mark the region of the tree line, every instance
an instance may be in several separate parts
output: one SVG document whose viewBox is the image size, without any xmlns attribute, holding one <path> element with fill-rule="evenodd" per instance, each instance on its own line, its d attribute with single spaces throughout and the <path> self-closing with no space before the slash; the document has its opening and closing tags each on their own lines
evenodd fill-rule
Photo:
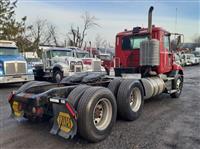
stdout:
<svg viewBox="0 0 200 149">
<path fill-rule="evenodd" d="M 16 20 L 15 15 L 16 17 L 15 10 L 17 6 L 17 0 L 13 2 L 9 0 L 1 0 L 0 3 L 0 40 L 11 40 L 16 42 L 21 52 L 31 51 L 35 51 L 40 52 L 36 50 L 38 50 L 40 45 L 45 45 L 60 46 L 62 47 L 67 46 L 71 46 L 82 47 L 87 46 L 87 41 L 86 43 L 85 38 L 87 35 L 88 30 L 89 30 L 94 27 L 100 27 L 95 16 L 90 15 L 87 11 L 82 15 L 80 19 L 82 19 L 83 23 L 83 26 L 75 26 L 71 25 L 71 27 L 67 33 L 66 34 L 67 40 L 59 39 L 58 31 L 57 30 L 56 26 L 44 19 L 38 19 L 32 24 L 27 25 L 27 16 L 25 16 L 20 20 Z M 98 34 L 95 39 L 95 44 L 97 48 L 104 47 L 104 48 L 108 46 L 109 45 L 107 41 L 105 40 Z"/>
<path fill-rule="evenodd" d="M 89 30 L 94 27 L 99 27 L 101 26 L 97 23 L 97 19 L 95 16 L 91 15 L 87 12 L 86 12 L 82 15 L 80 19 L 82 19 L 83 23 L 83 26 L 78 26 L 80 25 L 74 26 L 72 25 L 69 30 L 66 34 L 67 40 L 59 39 L 58 31 L 57 30 L 56 26 L 46 20 L 42 19 L 38 19 L 32 24 L 27 25 L 27 16 L 25 16 L 20 20 L 16 20 L 15 15 L 15 10 L 17 6 L 17 0 L 11 2 L 11 0 L 1 0 L 0 3 L 0 40 L 12 40 L 16 42 L 18 47 L 21 51 L 19 52 L 34 51 L 35 51 L 39 49 L 39 45 L 43 45 L 64 46 L 70 46 L 83 47 L 81 48 L 88 46 L 88 44 L 91 45 L 91 42 L 87 42 L 86 43 L 85 38 L 87 35 L 88 30 Z M 109 42 L 105 40 L 98 34 L 97 34 L 95 39 L 95 43 L 96 48 L 106 48 L 110 46 Z M 200 46 L 200 36 L 196 36 L 193 40 L 194 44 L 195 42 L 197 46 Z"/>
</svg>

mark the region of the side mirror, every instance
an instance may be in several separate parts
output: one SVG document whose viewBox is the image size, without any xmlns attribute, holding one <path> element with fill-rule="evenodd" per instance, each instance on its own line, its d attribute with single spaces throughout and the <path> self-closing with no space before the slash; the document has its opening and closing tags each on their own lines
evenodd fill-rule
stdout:
<svg viewBox="0 0 200 149">
<path fill-rule="evenodd" d="M 181 35 L 179 35 L 176 39 L 176 44 L 178 48 L 181 44 Z"/>
<path fill-rule="evenodd" d="M 176 51 L 179 47 L 180 48 L 182 43 L 184 43 L 184 35 L 182 34 L 173 33 L 171 34 L 176 36 L 175 37 L 171 42 L 171 44 L 172 50 Z"/>
</svg>

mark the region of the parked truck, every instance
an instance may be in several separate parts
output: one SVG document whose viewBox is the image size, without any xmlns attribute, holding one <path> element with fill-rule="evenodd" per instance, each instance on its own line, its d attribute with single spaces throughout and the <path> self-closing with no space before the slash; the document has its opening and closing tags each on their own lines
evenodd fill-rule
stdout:
<svg viewBox="0 0 200 149">
<path fill-rule="evenodd" d="M 182 54 L 182 59 L 181 59 L 184 65 L 185 66 L 198 65 L 200 62 L 199 58 L 194 55 L 194 54 L 189 53 L 186 53 Z"/>
<path fill-rule="evenodd" d="M 111 76 L 98 72 L 89 72 L 81 73 L 64 78 L 60 84 L 51 84 L 43 82 L 34 82 L 26 84 L 10 95 L 9 100 L 14 116 L 18 118 L 25 117 L 29 119 L 40 119 L 46 116 L 53 116 L 54 120 L 53 126 L 50 132 L 55 135 L 59 135 L 65 138 L 71 138 L 78 133 L 82 137 L 91 142 L 97 142 L 103 140 L 109 135 L 114 124 L 115 124 L 117 115 L 122 119 L 129 121 L 136 120 L 142 113 L 144 104 L 144 100 L 163 93 L 169 94 L 173 98 L 177 98 L 181 95 L 184 76 L 182 66 L 175 64 L 174 54 L 170 46 L 170 32 L 160 27 L 152 26 L 152 15 L 153 7 L 150 6 L 148 18 L 148 28 L 135 27 L 131 30 L 121 32 L 116 35 L 115 57 L 119 59 L 120 63 L 119 67 L 115 67 L 115 76 Z"/>
<path fill-rule="evenodd" d="M 33 81 L 34 79 L 32 68 L 28 67 L 27 63 L 23 56 L 21 56 L 15 42 L 12 41 L 0 40 L 0 84 L 11 83 L 25 82 L 29 81 Z"/>
<path fill-rule="evenodd" d="M 49 78 L 58 83 L 59 82 L 61 81 L 63 77 L 70 76 L 74 74 L 75 73 L 85 71 L 85 67 L 86 67 L 83 62 L 83 59 L 89 55 L 86 51 L 76 50 L 68 48 L 48 47 L 50 48 L 47 48 L 43 49 L 42 54 L 42 63 L 44 64 L 35 65 L 34 69 L 34 73 L 36 80 L 39 80 L 43 78 Z M 98 68 L 98 60 L 92 59 L 92 62 L 88 69 L 92 70 L 91 71 L 96 69 L 97 66 Z"/>
</svg>

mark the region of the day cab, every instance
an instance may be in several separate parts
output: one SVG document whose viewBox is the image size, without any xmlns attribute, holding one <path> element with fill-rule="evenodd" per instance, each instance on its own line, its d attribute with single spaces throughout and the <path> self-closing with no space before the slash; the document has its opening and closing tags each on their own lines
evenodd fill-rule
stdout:
<svg viewBox="0 0 200 149">
<path fill-rule="evenodd" d="M 144 55 L 140 55 L 140 46 L 141 42 L 148 39 L 149 35 L 148 28 L 135 27 L 133 30 L 121 32 L 117 34 L 116 39 L 116 47 L 115 51 L 116 55 L 120 60 L 120 68 L 116 69 L 118 73 L 119 72 L 137 72 L 142 71 L 140 61 L 145 55 L 149 55 L 148 53 L 144 53 Z M 159 41 L 159 57 L 154 57 L 159 61 L 159 65 L 150 68 L 158 74 L 167 74 L 174 70 L 175 71 L 180 71 L 181 74 L 183 72 L 182 67 L 176 64 L 175 62 L 174 53 L 174 49 L 172 49 L 170 42 L 170 37 L 171 35 L 172 34 L 160 27 L 157 27 L 153 25 L 152 28 L 152 39 L 155 39 Z M 147 52 L 154 52 L 151 50 Z"/>
<path fill-rule="evenodd" d="M 10 83 L 25 82 L 34 80 L 34 76 L 33 73 L 32 68 L 29 68 L 26 61 L 23 56 L 20 55 L 19 50 L 15 43 L 15 42 L 12 41 L 0 40 L 0 84 Z"/>
</svg>

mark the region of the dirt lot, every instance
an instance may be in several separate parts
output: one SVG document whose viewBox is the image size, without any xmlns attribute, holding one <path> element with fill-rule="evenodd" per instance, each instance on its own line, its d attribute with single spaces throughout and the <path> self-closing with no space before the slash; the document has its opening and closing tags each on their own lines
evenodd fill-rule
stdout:
<svg viewBox="0 0 200 149">
<path fill-rule="evenodd" d="M 118 149 L 127 148 L 149 148 L 153 149 L 174 148 L 186 148 L 184 149 L 193 148 L 200 148 L 200 66 L 185 67 L 185 76 L 183 92 L 179 99 L 172 99 L 167 95 L 158 96 L 146 101 L 145 102 L 144 110 L 142 115 L 137 121 L 129 122 L 118 120 L 113 129 L 109 137 L 100 143 L 93 144 L 89 143 L 77 136 L 77 137 L 72 140 L 66 140 L 54 135 L 49 134 L 50 126 L 48 122 L 36 124 L 31 123 L 26 121 L 22 122 L 18 122 L 9 117 L 10 113 L 10 109 L 6 98 L 9 92 L 19 87 L 19 85 L 1 85 L 0 88 L 0 149 L 33 148 L 49 148 L 53 149 L 58 148 L 92 148 L 90 149 L 99 148 L 120 148 Z"/>
</svg>

